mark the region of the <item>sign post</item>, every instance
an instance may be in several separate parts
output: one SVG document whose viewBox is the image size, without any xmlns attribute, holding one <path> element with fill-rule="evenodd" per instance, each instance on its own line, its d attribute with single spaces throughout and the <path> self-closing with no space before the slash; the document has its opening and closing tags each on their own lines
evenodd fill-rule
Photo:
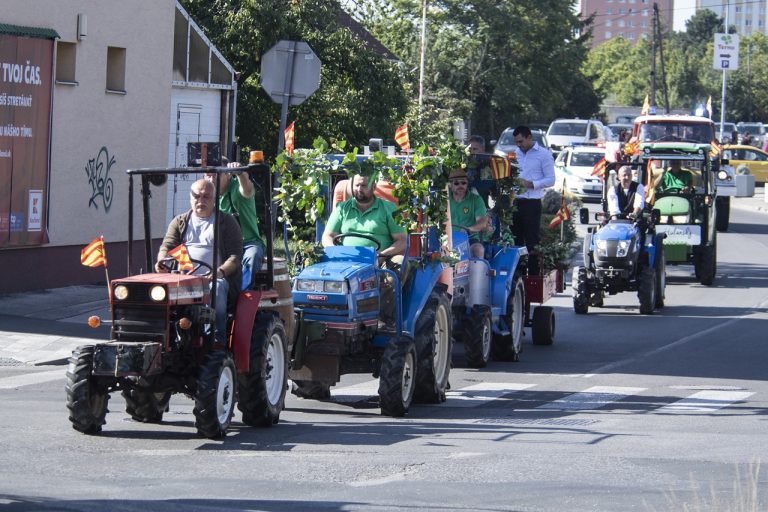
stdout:
<svg viewBox="0 0 768 512">
<path fill-rule="evenodd" d="M 721 105 L 720 133 L 722 139 L 723 135 L 725 119 L 726 87 L 727 79 L 727 70 L 738 70 L 739 50 L 739 36 L 735 34 L 716 33 L 714 37 L 713 62 L 713 68 L 723 70 Z M 725 26 L 728 27 L 727 18 L 727 9 Z M 734 144 L 739 141 L 733 141 Z"/>
</svg>

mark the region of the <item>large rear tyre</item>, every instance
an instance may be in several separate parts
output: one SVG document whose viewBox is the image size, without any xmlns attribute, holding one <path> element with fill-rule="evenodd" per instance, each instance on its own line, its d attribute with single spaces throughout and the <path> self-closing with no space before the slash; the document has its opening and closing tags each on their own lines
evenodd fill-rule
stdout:
<svg viewBox="0 0 768 512">
<path fill-rule="evenodd" d="M 716 197 L 716 211 L 715 226 L 717 231 L 725 232 L 729 229 L 730 207 L 730 197 L 726 196 Z"/>
<path fill-rule="evenodd" d="M 654 268 L 646 266 L 640 272 L 638 287 L 638 297 L 640 305 L 640 314 L 652 314 L 656 303 L 656 273 Z"/>
<path fill-rule="evenodd" d="M 445 393 L 448 387 L 451 364 L 452 341 L 451 328 L 450 302 L 444 291 L 433 291 L 416 323 L 416 336 L 415 341 L 417 356 L 416 386 L 414 400 L 423 403 L 440 403 L 445 401 Z"/>
<path fill-rule="evenodd" d="M 69 412 L 69 419 L 74 429 L 86 434 L 95 434 L 101 431 L 105 421 L 109 396 L 107 392 L 97 386 L 91 374 L 95 346 L 80 346 L 74 350 L 67 369 L 65 387 Z"/>
<path fill-rule="evenodd" d="M 331 395 L 330 390 L 330 385 L 321 382 L 302 380 L 292 380 L 292 386 L 291 393 L 298 397 L 308 399 L 323 400 L 330 399 Z"/>
<path fill-rule="evenodd" d="M 249 373 L 238 375 L 238 384 L 239 394 L 238 407 L 242 414 L 242 419 L 245 424 L 258 427 L 269 427 L 278 422 L 280 413 L 283 409 L 287 384 L 287 346 L 284 326 L 275 312 L 260 312 L 257 316 L 251 341 Z"/>
<path fill-rule="evenodd" d="M 469 318 L 466 318 L 461 331 L 465 349 L 466 363 L 469 368 L 482 368 L 486 366 L 490 358 L 492 341 L 492 315 L 491 310 L 488 306 L 482 305 L 474 305 Z"/>
<path fill-rule="evenodd" d="M 194 399 L 195 403 L 193 411 L 196 420 L 195 425 L 200 436 L 215 439 L 225 436 L 233 415 L 236 396 L 236 378 L 235 366 L 230 353 L 224 350 L 213 350 L 207 354 L 200 368 Z"/>
<path fill-rule="evenodd" d="M 153 392 L 144 390 L 140 388 L 131 388 L 122 390 L 122 395 L 126 403 L 126 413 L 130 415 L 133 420 L 145 423 L 161 423 L 164 412 L 168 411 L 168 406 L 171 396 L 171 392 Z"/>
<path fill-rule="evenodd" d="M 404 337 L 394 337 L 389 340 L 381 360 L 378 391 L 380 400 L 381 414 L 385 416 L 402 417 L 407 413 L 413 400 L 416 385 L 417 359 L 415 344 L 411 338 L 403 336 Z"/>
<path fill-rule="evenodd" d="M 525 294 L 522 279 L 517 278 L 514 283 L 513 287 L 507 301 L 507 311 L 504 317 L 506 323 L 509 328 L 510 335 L 494 335 L 493 339 L 491 356 L 498 361 L 518 361 L 522 348 L 522 337 L 525 320 Z"/>
<path fill-rule="evenodd" d="M 699 281 L 702 285 L 709 286 L 713 284 L 716 272 L 716 245 L 702 246 L 695 260 L 696 271 L 696 275 Z"/>
<path fill-rule="evenodd" d="M 577 314 L 587 314 L 589 307 L 589 296 L 587 286 L 587 270 L 583 267 L 574 267 L 572 275 L 573 303 L 574 311 Z"/>
<path fill-rule="evenodd" d="M 549 306 L 539 306 L 534 309 L 532 320 L 532 341 L 534 345 L 552 345 L 554 340 L 555 328 L 555 320 L 554 309 Z"/>
<path fill-rule="evenodd" d="M 657 245 L 657 252 L 655 261 L 656 281 L 656 297 L 655 308 L 663 308 L 665 303 L 666 273 L 666 262 L 663 243 L 663 239 L 659 239 Z"/>
</svg>

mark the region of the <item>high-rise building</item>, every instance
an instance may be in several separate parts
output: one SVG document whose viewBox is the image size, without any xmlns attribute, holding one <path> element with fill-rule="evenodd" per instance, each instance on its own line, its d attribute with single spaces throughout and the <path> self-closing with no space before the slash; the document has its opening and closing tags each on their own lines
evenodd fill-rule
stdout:
<svg viewBox="0 0 768 512">
<path fill-rule="evenodd" d="M 593 36 L 592 46 L 595 47 L 615 37 L 622 37 L 634 44 L 642 38 L 651 37 L 653 32 L 653 0 L 581 0 L 580 17 L 585 18 L 594 13 Z M 660 19 L 662 26 L 672 28 L 674 0 L 655 0 L 659 8 Z M 716 2 L 724 0 L 712 0 Z"/>
<path fill-rule="evenodd" d="M 767 0 L 696 0 L 696 10 L 705 8 L 714 12 L 720 17 L 725 19 L 727 14 L 728 25 L 735 27 L 738 34 L 743 35 L 749 35 L 753 33 L 760 32 L 766 35 L 766 4 L 768 4 Z"/>
</svg>

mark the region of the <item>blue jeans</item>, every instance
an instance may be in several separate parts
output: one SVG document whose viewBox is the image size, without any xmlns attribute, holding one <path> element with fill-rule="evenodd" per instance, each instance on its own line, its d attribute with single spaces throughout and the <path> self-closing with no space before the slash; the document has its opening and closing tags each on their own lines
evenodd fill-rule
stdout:
<svg viewBox="0 0 768 512">
<path fill-rule="evenodd" d="M 216 297 L 216 340 L 224 344 L 226 342 L 227 332 L 227 303 L 229 284 L 225 278 L 217 278 Z"/>
<path fill-rule="evenodd" d="M 252 277 L 254 272 L 258 272 L 261 268 L 265 250 L 264 246 L 258 242 L 252 242 L 244 245 L 242 264 L 242 285 L 241 290 L 245 290 L 250 286 Z"/>
</svg>

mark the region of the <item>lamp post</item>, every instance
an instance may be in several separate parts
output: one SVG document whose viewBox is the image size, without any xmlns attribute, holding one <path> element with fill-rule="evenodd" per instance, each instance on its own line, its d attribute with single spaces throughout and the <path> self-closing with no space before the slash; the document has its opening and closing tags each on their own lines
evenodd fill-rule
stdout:
<svg viewBox="0 0 768 512">
<path fill-rule="evenodd" d="M 418 106 L 418 113 L 419 123 L 421 120 L 423 101 L 423 91 L 425 68 L 426 38 L 426 13 L 428 0 L 422 0 L 421 40 L 420 51 L 419 83 Z"/>
</svg>

